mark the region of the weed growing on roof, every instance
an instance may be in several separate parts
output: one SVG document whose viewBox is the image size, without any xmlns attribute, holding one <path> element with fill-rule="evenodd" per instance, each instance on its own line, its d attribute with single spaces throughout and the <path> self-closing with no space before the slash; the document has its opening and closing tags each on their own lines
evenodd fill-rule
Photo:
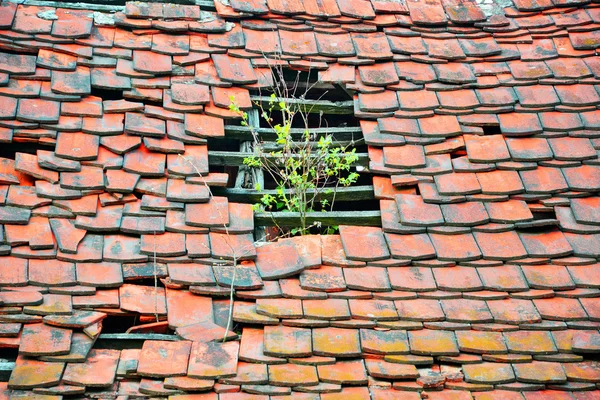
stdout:
<svg viewBox="0 0 600 400">
<path fill-rule="evenodd" d="M 261 117 L 275 134 L 275 150 L 266 150 L 265 144 L 256 128 L 250 124 L 248 114 L 239 108 L 234 97 L 230 98 L 230 110 L 241 115 L 241 125 L 247 127 L 251 130 L 254 142 L 254 155 L 244 158 L 244 165 L 253 168 L 259 168 L 265 171 L 272 177 L 276 184 L 275 194 L 264 193 L 259 204 L 255 204 L 255 210 L 264 210 L 294 212 L 299 213 L 301 226 L 293 229 L 292 234 L 307 232 L 307 213 L 315 211 L 328 211 L 333 209 L 336 190 L 339 186 L 349 186 L 357 182 L 359 174 L 352 169 L 358 158 L 355 149 L 335 144 L 334 139 L 330 133 L 318 137 L 310 132 L 308 117 L 311 111 L 298 102 L 289 102 L 289 92 L 284 88 L 271 94 L 266 106 L 258 102 L 254 103 L 260 108 Z M 304 129 L 300 137 L 294 138 L 291 133 L 294 120 L 300 118 Z M 276 112 L 280 112 L 281 122 L 276 124 L 273 117 Z M 332 194 L 332 200 L 325 199 L 322 194 Z M 259 191 L 264 189 L 257 185 L 255 189 Z"/>
</svg>

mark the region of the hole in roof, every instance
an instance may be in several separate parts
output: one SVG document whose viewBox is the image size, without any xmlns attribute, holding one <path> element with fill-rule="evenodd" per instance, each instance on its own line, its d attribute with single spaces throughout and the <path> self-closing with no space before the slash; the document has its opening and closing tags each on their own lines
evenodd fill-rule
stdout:
<svg viewBox="0 0 600 400">
<path fill-rule="evenodd" d="M 486 135 L 491 135 L 502 134 L 502 133 L 499 126 L 484 126 L 482 127 L 483 131 L 483 134 Z"/>
<path fill-rule="evenodd" d="M 120 100 L 124 99 L 123 92 L 122 90 L 111 90 L 94 87 L 92 87 L 90 95 L 93 96 L 102 98 L 102 100 Z"/>
</svg>

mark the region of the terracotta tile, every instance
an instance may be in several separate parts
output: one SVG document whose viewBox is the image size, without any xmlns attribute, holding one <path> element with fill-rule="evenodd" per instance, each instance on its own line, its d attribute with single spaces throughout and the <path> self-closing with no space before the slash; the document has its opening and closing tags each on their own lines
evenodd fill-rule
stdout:
<svg viewBox="0 0 600 400">
<path fill-rule="evenodd" d="M 433 270 L 435 279 L 440 290 L 455 291 L 474 291 L 483 289 L 483 285 L 475 268 L 469 267 L 456 266 L 451 268 L 442 268 Z"/>
<path fill-rule="evenodd" d="M 122 310 L 131 311 L 149 315 L 155 314 L 159 314 L 163 315 L 167 313 L 166 306 L 165 293 L 164 288 L 156 288 L 130 284 L 124 284 L 119 288 L 120 306 Z"/>
<path fill-rule="evenodd" d="M 419 2 L 411 0 L 406 3 L 412 20 L 413 21 L 418 24 L 427 25 L 435 25 L 447 22 L 447 19 L 441 1 L 436 1 L 428 2 L 425 7 Z"/>
<path fill-rule="evenodd" d="M 344 267 L 359 267 L 367 265 L 362 261 L 356 261 L 347 259 L 346 254 L 344 250 L 342 241 L 340 236 L 336 235 L 321 235 L 322 260 L 323 264 Z"/>
<path fill-rule="evenodd" d="M 560 231 L 553 230 L 542 233 L 531 233 L 521 232 L 519 235 L 529 255 L 534 257 L 538 256 L 545 257 L 555 257 L 568 255 L 572 252 L 572 248 L 566 240 L 564 236 Z"/>
<path fill-rule="evenodd" d="M 528 221 L 533 219 L 533 216 L 528 206 L 524 201 L 514 200 L 510 200 L 505 202 L 486 202 L 484 205 L 490 217 L 491 222 L 506 223 L 510 223 L 520 221 Z"/>
<path fill-rule="evenodd" d="M 341 268 L 326 266 L 322 266 L 321 268 L 317 269 L 306 270 L 301 273 L 299 277 L 301 287 L 306 290 L 311 290 L 325 292 L 338 292 L 346 289 L 346 285 Z"/>
<path fill-rule="evenodd" d="M 352 314 L 353 318 L 371 320 L 398 320 L 398 315 L 394 303 L 390 301 L 374 299 L 350 299 L 349 302 L 350 310 Z"/>
<path fill-rule="evenodd" d="M 304 300 L 302 301 L 304 316 L 307 318 L 321 320 L 346 320 L 351 318 L 351 317 L 347 299 L 328 299 L 324 300 Z"/>
<path fill-rule="evenodd" d="M 574 289 L 575 285 L 570 276 L 566 268 L 567 267 L 556 265 L 524 265 L 521 268 L 531 288 L 540 289 L 544 289 L 565 290 Z"/>
<path fill-rule="evenodd" d="M 351 37 L 357 53 L 358 58 L 368 58 L 378 60 L 392 59 L 392 54 L 391 49 L 384 33 L 352 33 Z"/>
<path fill-rule="evenodd" d="M 280 321 L 276 318 L 269 317 L 265 315 L 259 314 L 256 311 L 257 307 L 255 303 L 236 301 L 234 305 L 233 320 L 237 322 L 256 324 L 267 325 L 277 325 Z"/>
<path fill-rule="evenodd" d="M 366 385 L 367 381 L 367 373 L 365 369 L 365 365 L 361 359 L 356 361 L 339 361 L 332 365 L 326 365 L 318 366 L 319 377 L 322 382 L 337 384 Z"/>
<path fill-rule="evenodd" d="M 519 174 L 527 192 L 534 194 L 555 193 L 568 190 L 567 184 L 562 174 L 560 169 L 556 168 L 542 167 L 538 167 L 537 169 L 528 171 L 520 171 Z"/>
<path fill-rule="evenodd" d="M 425 329 L 417 331 L 408 331 L 411 354 L 422 355 L 458 355 L 459 351 L 456 342 L 454 333 L 449 331 L 438 331 Z"/>
<path fill-rule="evenodd" d="M 517 379 L 522 382 L 531 383 L 558 383 L 565 382 L 567 377 L 560 363 L 556 363 L 533 361 L 532 363 L 518 364 L 513 365 Z"/>
<path fill-rule="evenodd" d="M 402 223 L 409 226 L 433 226 L 443 224 L 444 220 L 438 205 L 424 203 L 421 197 L 416 195 L 397 195 L 396 200 Z"/>
<path fill-rule="evenodd" d="M 187 291 L 166 289 L 166 297 L 168 312 L 168 316 L 169 326 L 174 328 L 208 321 L 212 322 L 213 316 L 212 300 L 210 298 L 194 295 Z"/>
<path fill-rule="evenodd" d="M 517 331 L 513 332 L 503 332 L 510 353 L 537 354 L 551 354 L 556 352 L 557 350 L 551 335 L 549 332 L 541 331 Z"/>
<path fill-rule="evenodd" d="M 533 323 L 541 322 L 541 318 L 537 310 L 530 300 L 512 299 L 506 299 L 500 300 L 487 301 L 488 307 L 494 318 L 494 321 L 498 323 L 512 324 Z"/>
<path fill-rule="evenodd" d="M 300 281 L 297 279 L 279 279 L 279 284 L 283 297 L 289 298 L 306 300 L 315 299 L 327 299 L 327 294 L 323 292 L 319 292 L 311 290 L 306 290 L 300 287 Z"/>
<path fill-rule="evenodd" d="M 103 257 L 105 261 L 120 262 L 142 262 L 146 261 L 148 257 L 140 253 L 140 240 L 136 238 L 122 235 L 108 235 L 104 237 Z"/>
<path fill-rule="evenodd" d="M 253 241 L 253 238 L 251 234 L 243 234 L 229 235 L 211 232 L 210 234 L 211 252 L 213 257 L 231 260 L 235 257 L 239 260 L 255 259 L 256 253 Z"/>
<path fill-rule="evenodd" d="M 198 378 L 212 378 L 221 377 L 223 378 L 235 376 L 237 367 L 238 353 L 240 346 L 239 342 L 231 342 L 221 343 L 213 342 L 207 343 L 193 342 L 190 353 L 188 371 L 188 376 Z"/>
<path fill-rule="evenodd" d="M 511 292 L 512 291 L 523 291 L 528 289 L 529 287 L 519 267 L 512 265 L 504 265 L 499 267 L 487 268 L 477 268 L 477 271 L 485 288 L 491 290 L 498 290 Z"/>
<path fill-rule="evenodd" d="M 167 160 L 168 172 L 176 175 L 195 176 L 202 174 L 204 175 L 208 173 L 208 155 L 207 146 L 203 145 L 186 145 L 184 154 L 182 155 L 169 154 Z"/>
<path fill-rule="evenodd" d="M 571 265 L 567 266 L 568 271 L 572 279 L 577 286 L 578 287 L 598 287 L 598 277 L 597 273 L 598 269 L 598 264 L 593 264 L 589 265 Z"/>
<path fill-rule="evenodd" d="M 510 155 L 507 147 L 502 135 L 488 135 L 484 136 L 466 135 L 464 137 L 468 158 L 473 162 L 496 162 L 510 159 Z"/>
<path fill-rule="evenodd" d="M 509 171 L 497 170 L 492 172 L 482 172 L 476 174 L 478 180 L 481 185 L 482 191 L 485 194 L 495 195 L 512 194 L 523 192 L 524 188 L 520 178 L 518 172 L 514 171 Z"/>
<path fill-rule="evenodd" d="M 485 302 L 480 300 L 460 299 L 447 299 L 441 300 L 441 304 L 447 320 L 451 322 L 468 323 L 485 323 L 493 321 L 492 315 L 489 311 Z"/>
<path fill-rule="evenodd" d="M 414 267 L 392 267 L 388 268 L 388 273 L 392 287 L 397 290 L 418 291 L 416 292 L 425 291 L 431 291 L 436 290 L 437 286 L 430 268 L 424 267 Z"/>
<path fill-rule="evenodd" d="M 69 353 L 71 343 L 72 331 L 67 329 L 53 327 L 43 324 L 26 324 L 23 328 L 19 350 L 20 354 L 26 356 L 60 355 Z"/>
<path fill-rule="evenodd" d="M 0 276 L 4 286 L 26 286 L 28 281 L 27 276 L 27 267 L 28 263 L 27 260 L 17 258 L 8 256 L 0 258 Z"/>
<path fill-rule="evenodd" d="M 409 351 L 408 338 L 406 332 L 398 330 L 383 331 L 368 329 L 361 329 L 360 331 L 361 347 L 364 352 L 376 354 L 407 354 Z"/>
<path fill-rule="evenodd" d="M 600 303 L 597 298 L 581 298 L 579 300 L 586 312 L 589 317 L 591 321 L 598 321 L 600 318 Z"/>
<path fill-rule="evenodd" d="M 74 385 L 82 385 L 88 387 L 104 387 L 111 386 L 115 377 L 120 352 L 117 350 L 108 350 L 92 349 L 89 354 L 85 363 L 68 363 L 62 379 L 62 383 Z"/>
<path fill-rule="evenodd" d="M 473 235 L 485 259 L 494 260 L 506 260 L 522 258 L 527 255 L 525 248 L 516 232 L 512 231 L 506 232 L 491 233 L 485 232 L 473 232 Z"/>
<path fill-rule="evenodd" d="M 285 30 L 280 30 L 279 33 L 283 54 L 299 56 L 309 56 L 318 54 L 317 45 L 313 31 L 300 32 L 296 32 Z"/>
<path fill-rule="evenodd" d="M 394 111 L 398 110 L 398 100 L 395 92 L 389 91 L 385 91 L 381 93 L 359 93 L 358 100 L 358 106 L 362 112 L 367 112 L 382 113 Z"/>
<path fill-rule="evenodd" d="M 67 252 L 59 251 L 57 258 L 64 261 L 100 262 L 102 258 L 103 236 L 99 235 L 86 234 L 76 247 L 78 253 L 72 254 Z"/>
<path fill-rule="evenodd" d="M 39 99 L 21 99 L 18 106 L 16 118 L 21 121 L 28 122 L 58 123 L 60 112 L 60 103 L 57 102 Z"/>
<path fill-rule="evenodd" d="M 142 235 L 141 240 L 140 253 L 150 255 L 156 254 L 158 256 L 173 257 L 187 254 L 185 243 L 185 235 L 181 233 L 164 232 L 166 233 L 159 235 Z"/>
<path fill-rule="evenodd" d="M 417 136 L 420 134 L 420 130 L 418 124 L 415 120 L 406 119 L 390 118 L 379 118 L 378 121 L 378 126 L 381 133 L 386 133 L 402 135 L 413 136 Z"/>
<path fill-rule="evenodd" d="M 257 256 L 256 263 L 257 268 L 262 278 L 266 280 L 279 279 L 294 275 L 304 270 L 304 265 L 295 245 L 289 242 L 278 242 L 280 243 L 263 246 L 256 249 Z"/>
<path fill-rule="evenodd" d="M 431 233 L 429 236 L 436 250 L 437 256 L 439 260 L 450 261 L 464 261 L 475 260 L 481 258 L 481 253 L 476 243 L 472 234 L 447 235 Z"/>
<path fill-rule="evenodd" d="M 64 363 L 56 363 L 40 361 L 22 356 L 18 356 L 8 382 L 8 388 L 15 390 L 23 390 L 32 389 L 38 387 L 47 387 L 57 385 L 60 381 L 65 365 Z"/>
<path fill-rule="evenodd" d="M 329 328 L 319 328 L 313 329 L 313 354 L 317 355 L 339 357 L 352 357 L 360 354 L 360 341 L 358 331 L 339 328 L 327 327 Z"/>
<path fill-rule="evenodd" d="M 501 131 L 508 136 L 520 136 L 541 133 L 542 129 L 538 116 L 536 114 L 520 113 L 512 113 L 508 114 L 501 114 L 497 117 L 499 118 Z"/>
<path fill-rule="evenodd" d="M 431 110 L 439 107 L 439 102 L 437 97 L 435 93 L 430 91 L 407 91 L 405 92 L 401 91 L 397 92 L 398 98 L 399 103 L 402 110 L 411 111 L 420 111 Z"/>
<path fill-rule="evenodd" d="M 59 179 L 58 173 L 54 171 L 50 171 L 40 167 L 38 164 L 38 157 L 34 155 L 31 155 L 23 153 L 16 153 L 15 160 L 15 171 L 30 175 L 35 178 L 40 179 L 47 181 L 51 183 L 57 183 Z"/>
<path fill-rule="evenodd" d="M 234 288 L 245 290 L 239 297 L 256 298 L 271 298 L 280 297 L 281 293 L 278 282 L 273 281 L 269 282 L 262 281 L 254 263 L 251 261 L 243 261 L 236 266 L 213 266 L 213 271 L 216 281 L 220 286 L 229 288 L 233 284 Z M 233 278 L 235 274 L 235 281 Z"/>
<path fill-rule="evenodd" d="M 580 300 L 569 298 L 553 298 L 549 299 L 537 299 L 533 301 L 540 314 L 544 319 L 564 321 L 575 320 L 585 320 L 587 316 L 579 301 Z"/>
<path fill-rule="evenodd" d="M 112 206 L 100 207 L 97 213 L 94 217 L 90 217 L 82 215 L 77 216 L 75 223 L 76 228 L 99 232 L 105 232 L 117 230 L 121 224 L 123 206 L 119 205 Z"/>
<path fill-rule="evenodd" d="M 194 285 L 205 286 L 212 285 L 216 282 L 211 267 L 207 265 L 202 265 L 182 263 L 168 263 L 169 276 L 172 282 L 182 285 Z"/>
<path fill-rule="evenodd" d="M 467 382 L 473 383 L 496 384 L 515 382 L 515 375 L 510 364 L 494 363 L 480 363 L 482 364 L 463 365 L 463 371 Z"/>
<path fill-rule="evenodd" d="M 312 355 L 311 331 L 308 329 L 289 327 L 288 326 L 265 326 L 264 331 L 264 351 L 266 355 L 277 357 L 306 357 Z"/>
<path fill-rule="evenodd" d="M 73 263 L 51 260 L 36 260 L 34 259 L 29 261 L 28 270 L 29 282 L 34 285 L 45 286 L 68 286 L 74 284 L 76 280 L 75 275 L 75 266 Z"/>
<path fill-rule="evenodd" d="M 321 241 L 319 237 L 314 235 L 307 235 L 303 236 L 299 236 L 287 239 L 283 239 L 280 241 L 289 241 L 294 244 L 306 269 L 320 267 L 322 259 L 321 254 Z"/>
<path fill-rule="evenodd" d="M 445 315 L 438 300 L 428 299 L 414 299 L 412 300 L 403 300 L 395 302 L 397 311 L 401 320 L 418 321 L 441 321 L 445 320 Z"/>
<path fill-rule="evenodd" d="M 123 167 L 125 171 L 138 174 L 144 176 L 154 177 L 163 175 L 165 170 L 166 158 L 164 154 L 151 152 L 143 145 L 140 147 L 125 154 Z"/>
<path fill-rule="evenodd" d="M 299 299 L 258 299 L 256 303 L 256 311 L 258 314 L 265 315 L 272 318 L 303 318 L 302 303 Z"/>
<path fill-rule="evenodd" d="M 419 375 L 417 368 L 413 365 L 406 365 L 388 362 L 383 360 L 367 359 L 365 363 L 370 376 L 377 378 L 388 379 L 416 379 Z"/>
<path fill-rule="evenodd" d="M 271 357 L 264 355 L 264 351 L 263 330 L 255 328 L 243 327 L 242 338 L 240 346 L 239 357 L 240 359 L 248 362 L 265 363 L 274 364 L 278 363 L 281 364 L 286 362 L 286 360 L 281 358 Z"/>
<path fill-rule="evenodd" d="M 233 385 L 246 385 L 250 384 L 259 385 L 263 385 L 268 383 L 267 365 L 242 362 L 238 362 L 237 375 L 231 378 L 226 379 L 223 381 Z"/>
<path fill-rule="evenodd" d="M 500 354 L 507 353 L 507 348 L 502 335 L 500 332 L 490 332 L 474 331 L 456 331 L 457 340 L 461 351 L 480 354 Z"/>
<path fill-rule="evenodd" d="M 271 385 L 278 386 L 290 386 L 307 385 L 309 386 L 318 384 L 319 380 L 317 376 L 317 370 L 314 366 L 287 364 L 283 364 L 279 365 L 268 365 L 269 382 Z"/>
<path fill-rule="evenodd" d="M 385 86 L 400 83 L 393 63 L 388 62 L 383 64 L 359 66 L 358 71 L 363 84 L 371 86 Z"/>
<path fill-rule="evenodd" d="M 8 192 L 6 196 L 6 204 L 16 206 L 32 209 L 40 206 L 44 206 L 49 204 L 49 200 L 40 198 L 37 194 L 35 188 L 28 186 L 24 186 L 10 185 L 8 188 Z M 41 219 L 35 218 L 36 223 L 40 223 Z"/>
<path fill-rule="evenodd" d="M 13 29 L 18 32 L 32 34 L 51 33 L 52 21 L 40 18 L 37 14 L 47 12 L 53 12 L 55 8 L 49 7 L 41 7 L 20 5 L 22 6 L 18 7 L 14 16 Z"/>
<path fill-rule="evenodd" d="M 145 341 L 139 357 L 139 363 L 137 369 L 137 373 L 142 376 L 158 377 L 179 376 L 186 374 L 191 347 L 191 342 L 186 341 L 176 342 L 172 342 L 152 340 Z"/>
<path fill-rule="evenodd" d="M 586 191 L 595 190 L 600 184 L 600 170 L 597 166 L 587 165 L 583 165 L 579 167 L 569 168 L 564 168 L 562 171 L 565 179 L 570 190 Z"/>
<path fill-rule="evenodd" d="M 371 291 L 381 292 L 388 291 L 391 289 L 387 273 L 385 268 L 377 267 L 364 267 L 362 268 L 344 269 L 344 275 L 348 288 L 351 289 Z"/>
<path fill-rule="evenodd" d="M 483 203 L 479 202 L 464 202 L 466 203 L 448 204 L 443 204 L 440 206 L 447 226 L 473 226 L 483 224 L 489 222 L 489 218 Z"/>
<path fill-rule="evenodd" d="M 2 18 L 0 21 L 0 27 L 2 27 L 2 29 L 9 29 L 11 26 L 18 6 L 19 5 L 7 3 L 6 5 L 2 5 Z"/>
<path fill-rule="evenodd" d="M 44 317 L 44 323 L 52 326 L 68 328 L 84 328 L 89 326 L 102 320 L 106 317 L 106 314 L 100 312 L 88 311 L 74 311 L 72 315 L 58 316 L 60 315 L 50 315 Z"/>
<path fill-rule="evenodd" d="M 218 76 L 224 81 L 236 84 L 251 84 L 257 82 L 257 78 L 255 73 L 249 60 L 240 58 L 234 58 L 226 55 L 218 54 L 213 54 L 212 57 Z"/>
</svg>

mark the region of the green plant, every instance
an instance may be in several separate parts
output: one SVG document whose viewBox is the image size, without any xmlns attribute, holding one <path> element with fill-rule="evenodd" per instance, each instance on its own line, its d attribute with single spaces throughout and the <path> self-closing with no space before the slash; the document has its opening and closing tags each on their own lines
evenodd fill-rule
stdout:
<svg viewBox="0 0 600 400">
<path fill-rule="evenodd" d="M 251 130 L 254 140 L 254 155 L 244 159 L 244 164 L 251 168 L 260 168 L 267 172 L 275 181 L 276 189 L 270 193 L 264 193 L 259 204 L 255 205 L 255 209 L 264 209 L 278 211 L 297 212 L 300 216 L 301 226 L 292 230 L 292 233 L 307 231 L 307 214 L 314 211 L 328 211 L 334 208 L 336 189 L 340 186 L 349 186 L 357 181 L 359 174 L 351 169 L 358 159 L 354 149 L 336 143 L 331 134 L 316 135 L 311 133 L 309 126 L 310 110 L 303 106 L 301 101 L 289 101 L 290 90 L 284 89 L 271 94 L 266 106 L 258 102 L 254 103 L 260 108 L 260 117 L 275 135 L 275 143 L 269 149 L 255 126 L 251 125 L 247 113 L 241 110 L 232 95 L 229 109 L 241 115 L 241 124 Z M 294 121 L 299 119 L 302 128 L 293 128 Z M 262 187 L 256 186 L 256 190 L 263 191 Z M 320 113 L 319 120 L 323 117 Z"/>
</svg>

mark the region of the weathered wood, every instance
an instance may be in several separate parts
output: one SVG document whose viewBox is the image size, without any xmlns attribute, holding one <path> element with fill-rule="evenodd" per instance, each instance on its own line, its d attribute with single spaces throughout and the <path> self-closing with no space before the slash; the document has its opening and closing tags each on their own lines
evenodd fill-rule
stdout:
<svg viewBox="0 0 600 400">
<path fill-rule="evenodd" d="M 96 3 L 90 3 L 74 1 L 72 2 L 67 0 L 59 1 L 28 0 L 21 1 L 19 0 L 8 0 L 6 1 L 25 5 L 42 6 L 60 8 L 85 10 L 107 12 L 112 13 L 122 11 L 125 9 L 124 0 L 102 0 L 102 4 Z"/>
<path fill-rule="evenodd" d="M 209 151 L 208 157 L 209 159 L 209 164 L 213 165 L 224 166 L 237 166 L 244 165 L 243 161 L 246 158 L 253 156 L 254 154 L 249 152 L 245 153 L 238 152 L 224 151 Z M 357 166 L 362 166 L 366 167 L 369 163 L 369 157 L 367 153 L 357 153 L 358 159 L 354 165 Z M 266 156 L 267 159 L 273 158 L 277 158 L 269 155 Z"/>
<path fill-rule="evenodd" d="M 141 348 L 145 340 L 157 340 L 174 341 L 181 340 L 176 335 L 164 334 L 138 334 L 116 333 L 109 333 L 107 334 L 101 334 L 95 343 L 94 348 L 116 349 L 137 348 Z"/>
<path fill-rule="evenodd" d="M 245 203 L 258 203 L 264 194 L 276 195 L 276 190 L 265 190 L 259 191 L 252 189 L 213 187 L 211 189 L 214 195 L 221 196 L 227 196 L 230 201 Z M 335 192 L 335 201 L 361 201 L 374 199 L 374 191 L 373 186 L 369 185 L 360 186 L 340 187 Z M 321 200 L 326 199 L 330 201 L 334 198 L 334 192 L 327 193 L 323 192 L 317 197 Z M 307 194 L 312 195 L 315 190 L 309 190 Z"/>
<path fill-rule="evenodd" d="M 381 213 L 378 211 L 333 211 L 329 212 L 315 212 L 307 213 L 306 219 L 308 225 L 318 222 L 323 226 L 349 225 L 372 226 L 381 226 Z M 270 226 L 277 225 L 283 227 L 296 227 L 301 226 L 300 213 L 282 212 L 264 212 L 255 214 L 255 224 Z"/>
<path fill-rule="evenodd" d="M 353 101 L 344 101 L 336 102 L 325 100 L 314 100 L 304 99 L 288 98 L 286 99 L 282 99 L 288 106 L 297 107 L 304 112 L 311 114 L 317 114 L 321 112 L 325 114 L 354 114 L 354 108 Z M 251 100 L 262 104 L 265 108 L 270 107 L 271 98 L 267 96 L 251 96 Z M 276 100 L 274 109 L 278 109 L 277 102 Z"/>
<path fill-rule="evenodd" d="M 19 4 L 41 6 L 71 9 L 77 9 L 94 11 L 109 12 L 113 13 L 115 12 L 124 11 L 125 7 L 124 5 L 127 0 L 104 0 L 100 3 L 84 2 L 80 2 L 76 0 L 49 1 L 39 0 L 6 0 L 6 1 Z M 214 1 L 210 0 L 168 0 L 168 2 L 160 0 L 150 0 L 150 2 L 172 3 L 179 4 L 198 5 L 202 10 L 209 11 L 215 11 Z"/>
<path fill-rule="evenodd" d="M 12 371 L 15 367 L 15 362 L 6 360 L 4 359 L 0 359 L 0 382 L 7 382 L 9 379 Z"/>
<path fill-rule="evenodd" d="M 345 141 L 333 140 L 332 143 L 333 147 L 341 147 L 344 149 L 350 149 L 358 144 L 362 144 L 362 138 L 358 143 L 355 141 Z M 262 149 L 265 152 L 278 151 L 283 149 L 283 145 L 279 145 L 274 142 L 264 142 Z M 294 145 L 291 147 L 297 149 L 299 148 L 308 147 L 305 142 L 294 142 Z M 318 142 L 312 141 L 308 143 L 311 149 L 318 149 Z"/>
<path fill-rule="evenodd" d="M 309 129 L 310 133 L 314 135 L 318 138 L 328 134 L 333 136 L 333 138 L 339 141 L 360 141 L 363 137 L 362 132 L 360 127 L 324 127 L 320 128 L 313 128 Z M 225 125 L 226 138 L 242 140 L 254 140 L 253 136 L 249 128 L 247 127 L 236 125 Z M 256 128 L 255 131 L 261 140 L 266 141 L 272 141 L 276 139 L 276 134 L 271 128 Z M 291 135 L 293 139 L 301 139 L 305 130 L 301 128 L 291 128 Z"/>
</svg>

